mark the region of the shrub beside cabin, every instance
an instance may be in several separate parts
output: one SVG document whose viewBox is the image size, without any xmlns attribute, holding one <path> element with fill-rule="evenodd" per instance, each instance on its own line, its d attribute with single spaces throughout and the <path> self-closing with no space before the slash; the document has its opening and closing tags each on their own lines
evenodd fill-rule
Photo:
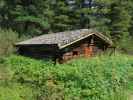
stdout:
<svg viewBox="0 0 133 100">
<path fill-rule="evenodd" d="M 112 48 L 112 42 L 109 38 L 98 32 L 94 32 L 93 30 L 85 29 L 81 29 L 79 30 L 70 31 L 55 33 L 47 34 L 36 37 L 28 40 L 17 43 L 16 46 L 18 49 L 19 54 L 35 58 L 44 59 L 49 59 L 49 58 L 55 61 L 55 62 L 57 61 L 61 63 L 62 63 L 73 58 L 81 56 L 90 57 L 103 52 L 109 48 Z"/>
</svg>

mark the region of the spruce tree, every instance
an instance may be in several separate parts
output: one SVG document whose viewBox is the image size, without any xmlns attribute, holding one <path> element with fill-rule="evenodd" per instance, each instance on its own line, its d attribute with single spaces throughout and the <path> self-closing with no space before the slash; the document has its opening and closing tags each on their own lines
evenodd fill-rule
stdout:
<svg viewBox="0 0 133 100">
<path fill-rule="evenodd" d="M 130 12 L 130 15 L 131 15 L 131 20 L 130 23 L 131 25 L 129 29 L 129 32 L 130 32 L 130 37 L 133 39 L 133 1 L 132 0 L 129 0 L 130 3 L 129 3 L 129 6 L 130 8 L 128 10 Z M 133 40 L 132 40 L 133 41 Z"/>
<path fill-rule="evenodd" d="M 45 14 L 48 10 L 50 5 L 49 6 L 49 1 L 47 0 L 43 1 L 45 0 L 37 0 L 39 1 L 33 0 L 11 0 L 13 1 L 9 0 L 5 0 L 4 2 L 5 4 L 3 8 L 5 9 L 3 10 L 2 8 L 0 9 L 6 12 L 2 15 L 4 16 L 3 18 L 3 22 L 2 20 L 1 25 L 4 27 L 11 28 L 19 32 L 20 33 L 32 36 L 40 34 L 42 34 L 42 30 L 43 31 L 49 28 L 48 19 L 47 21 L 48 17 L 49 16 L 45 16 Z M 3 24 L 4 23 L 6 24 Z"/>
<path fill-rule="evenodd" d="M 129 31 L 128 31 L 130 26 L 131 18 L 129 11 L 129 3 L 131 2 L 123 0 L 118 0 L 116 1 L 115 1 L 112 3 L 110 8 L 111 10 L 109 14 L 109 18 L 111 19 L 110 25 L 108 26 L 110 26 L 111 34 L 112 38 L 116 41 L 123 39 L 129 36 Z"/>
<path fill-rule="evenodd" d="M 109 11 L 109 7 L 112 1 L 110 0 L 111 1 L 104 0 L 100 1 L 102 0 L 81 0 L 79 3 L 81 4 L 80 9 L 81 19 L 80 17 L 81 21 L 80 22 L 81 28 L 92 28 L 97 30 L 100 31 L 104 32 L 109 33 L 108 24 L 110 21 L 110 20 L 107 16 Z"/>
</svg>

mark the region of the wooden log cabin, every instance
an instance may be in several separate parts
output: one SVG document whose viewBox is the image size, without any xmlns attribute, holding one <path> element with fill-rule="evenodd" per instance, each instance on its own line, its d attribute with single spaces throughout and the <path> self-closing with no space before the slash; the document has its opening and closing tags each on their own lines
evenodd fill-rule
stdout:
<svg viewBox="0 0 133 100">
<path fill-rule="evenodd" d="M 18 49 L 19 54 L 35 58 L 44 59 L 51 59 L 55 61 L 55 62 L 59 61 L 58 62 L 62 63 L 71 59 L 76 58 L 82 56 L 86 57 L 90 57 L 103 52 L 109 48 L 112 48 L 113 43 L 112 42 L 109 38 L 102 34 L 91 29 L 79 29 L 81 30 L 68 31 L 64 32 L 52 33 L 39 36 L 28 40 L 17 43 L 16 46 Z"/>
</svg>

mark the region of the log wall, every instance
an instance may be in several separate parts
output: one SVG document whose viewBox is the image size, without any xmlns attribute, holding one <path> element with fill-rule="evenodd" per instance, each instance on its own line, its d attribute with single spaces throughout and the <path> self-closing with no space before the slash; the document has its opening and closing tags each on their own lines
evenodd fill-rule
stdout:
<svg viewBox="0 0 133 100">
<path fill-rule="evenodd" d="M 34 58 L 45 59 L 49 58 L 55 61 L 57 61 L 61 63 L 62 63 L 71 59 L 85 56 L 83 57 L 89 57 L 93 56 L 102 52 L 107 48 L 107 44 L 102 40 L 100 38 L 96 37 L 93 38 L 94 43 L 91 43 L 91 41 L 92 37 L 87 37 L 89 38 L 84 39 L 69 46 L 67 46 L 67 47 L 60 50 L 57 46 L 58 45 L 46 45 L 48 46 L 44 45 L 36 46 L 35 45 L 29 46 L 25 46 L 19 47 L 19 52 L 21 55 L 28 56 Z"/>
</svg>

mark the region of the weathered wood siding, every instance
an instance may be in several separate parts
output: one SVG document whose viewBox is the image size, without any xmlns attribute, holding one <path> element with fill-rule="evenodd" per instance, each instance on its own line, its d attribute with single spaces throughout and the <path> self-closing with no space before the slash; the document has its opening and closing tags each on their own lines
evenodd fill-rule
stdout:
<svg viewBox="0 0 133 100">
<path fill-rule="evenodd" d="M 81 57 L 85 56 L 83 57 L 89 57 L 93 56 L 97 54 L 99 54 L 104 51 L 104 49 L 108 48 L 107 47 L 107 44 L 99 38 L 95 37 L 94 40 L 94 44 L 91 44 L 91 38 L 93 37 L 90 37 L 88 38 L 78 42 L 73 45 L 69 46 L 66 48 L 65 49 L 69 50 L 64 52 L 63 53 L 62 59 L 65 61 L 75 58 L 83 56 Z"/>
<path fill-rule="evenodd" d="M 19 52 L 21 55 L 28 56 L 34 58 L 45 59 L 49 58 L 55 61 L 57 61 L 61 63 L 62 63 L 71 59 L 79 57 L 90 57 L 100 53 L 107 49 L 108 45 L 106 42 L 101 39 L 96 36 L 93 36 L 93 41 L 94 41 L 93 45 L 91 42 L 92 38 L 92 36 L 91 36 L 87 38 L 72 44 L 68 46 L 67 47 L 60 50 L 57 45 L 39 45 L 25 46 L 19 47 Z"/>
</svg>

